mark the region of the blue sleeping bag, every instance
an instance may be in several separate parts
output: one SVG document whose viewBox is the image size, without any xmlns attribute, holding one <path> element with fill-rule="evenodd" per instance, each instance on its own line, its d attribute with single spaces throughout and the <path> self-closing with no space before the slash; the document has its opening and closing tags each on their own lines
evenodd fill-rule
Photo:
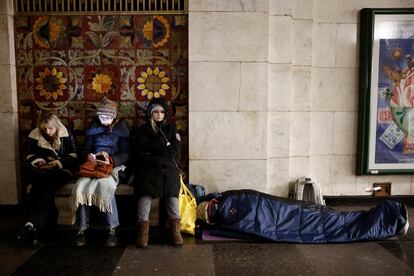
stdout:
<svg viewBox="0 0 414 276">
<path fill-rule="evenodd" d="M 386 239 L 395 235 L 403 228 L 407 221 L 407 214 L 405 206 L 393 200 L 383 200 L 375 207 L 367 211 L 340 212 L 327 207 L 300 201 L 277 197 L 251 190 L 236 190 L 222 193 L 217 199 L 220 203 L 210 210 L 210 220 L 222 229 L 253 235 L 274 241 L 281 242 L 304 243 L 340 243 L 357 241 L 378 240 Z"/>
</svg>

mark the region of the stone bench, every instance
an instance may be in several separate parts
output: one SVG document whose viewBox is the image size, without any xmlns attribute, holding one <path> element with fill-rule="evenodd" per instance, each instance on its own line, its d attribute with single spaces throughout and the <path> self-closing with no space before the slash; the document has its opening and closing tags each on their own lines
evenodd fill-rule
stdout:
<svg viewBox="0 0 414 276">
<path fill-rule="evenodd" d="M 71 207 L 70 201 L 70 197 L 72 193 L 72 189 L 75 182 L 71 182 L 61 187 L 55 194 L 55 200 L 56 206 L 59 212 L 58 224 L 63 225 L 73 225 L 76 220 L 76 213 Z M 134 196 L 134 190 L 133 186 L 127 184 L 119 183 L 115 195 L 118 196 Z M 158 221 L 159 213 L 158 214 L 159 199 L 152 199 L 152 205 L 150 215 L 151 226 L 155 226 L 158 225 Z"/>
</svg>

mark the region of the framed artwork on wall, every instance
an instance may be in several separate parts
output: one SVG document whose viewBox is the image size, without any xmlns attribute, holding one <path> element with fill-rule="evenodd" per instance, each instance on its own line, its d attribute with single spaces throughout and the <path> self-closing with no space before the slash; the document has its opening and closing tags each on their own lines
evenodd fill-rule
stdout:
<svg viewBox="0 0 414 276">
<path fill-rule="evenodd" d="M 360 55 L 358 125 L 357 166 L 357 175 L 386 174 L 409 174 L 414 173 L 414 9 L 363 9 L 360 13 Z"/>
</svg>

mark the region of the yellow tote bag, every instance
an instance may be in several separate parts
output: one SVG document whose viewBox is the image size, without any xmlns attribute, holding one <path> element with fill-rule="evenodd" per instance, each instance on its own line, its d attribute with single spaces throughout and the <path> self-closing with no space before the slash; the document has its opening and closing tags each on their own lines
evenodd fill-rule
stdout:
<svg viewBox="0 0 414 276">
<path fill-rule="evenodd" d="M 195 235 L 195 223 L 197 216 L 197 206 L 196 201 L 194 197 L 188 188 L 183 181 L 182 175 L 180 175 L 181 189 L 180 187 L 179 200 L 180 215 L 181 219 L 180 226 L 181 233 L 186 233 L 190 234 Z"/>
</svg>

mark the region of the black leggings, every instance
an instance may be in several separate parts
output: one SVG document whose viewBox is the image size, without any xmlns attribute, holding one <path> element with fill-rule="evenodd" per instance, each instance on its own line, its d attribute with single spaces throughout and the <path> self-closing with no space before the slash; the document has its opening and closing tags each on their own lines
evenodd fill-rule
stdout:
<svg viewBox="0 0 414 276">
<path fill-rule="evenodd" d="M 43 227 L 48 218 L 52 223 L 56 223 L 58 215 L 58 211 L 55 204 L 55 194 L 58 189 L 70 180 L 71 177 L 70 174 L 59 169 L 54 169 L 46 174 L 33 174 L 31 183 L 32 183 L 28 205 L 29 212 L 28 216 L 28 220 L 38 227 Z"/>
</svg>

